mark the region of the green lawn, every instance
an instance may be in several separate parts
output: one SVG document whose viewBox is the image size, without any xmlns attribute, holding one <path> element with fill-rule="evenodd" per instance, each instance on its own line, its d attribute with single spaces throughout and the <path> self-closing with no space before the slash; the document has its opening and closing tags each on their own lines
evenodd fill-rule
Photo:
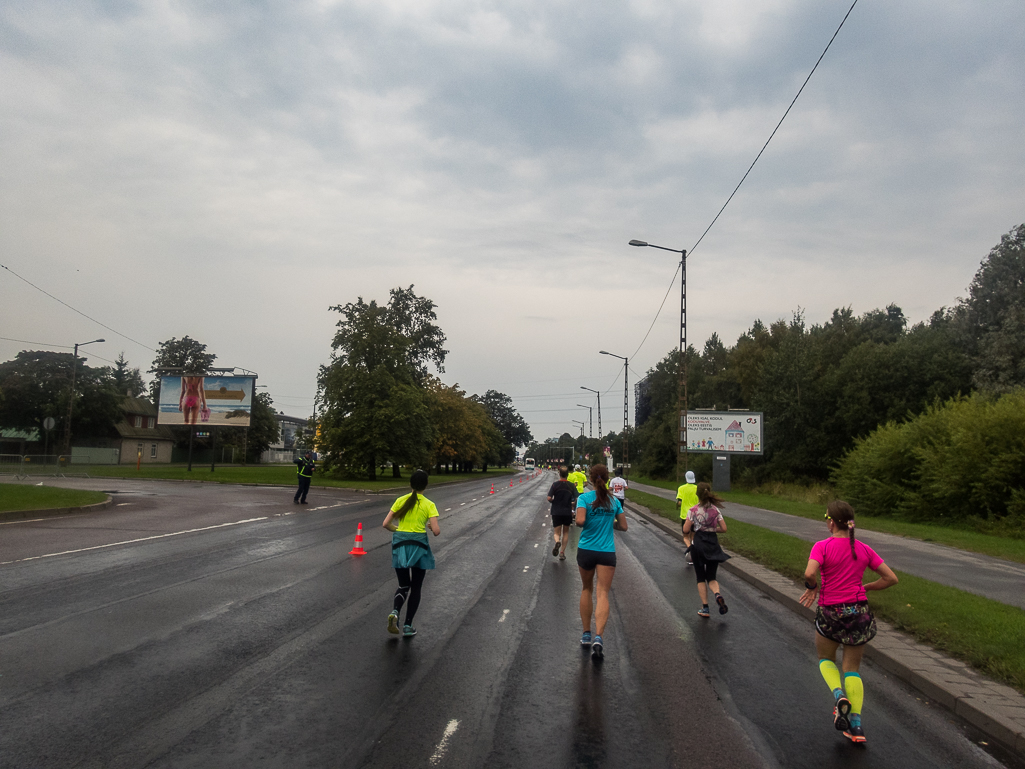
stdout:
<svg viewBox="0 0 1025 769">
<path fill-rule="evenodd" d="M 1025 636 L 1025 611 L 988 599 L 895 570 L 901 581 L 896 587 L 870 594 L 870 602 L 876 615 L 918 639 L 1025 693 L 1025 645 L 1020 642 Z M 795 580 L 802 579 L 812 544 L 801 539 L 730 519 L 727 512 L 728 532 L 719 536 L 724 547 Z M 675 522 L 680 519 L 672 501 L 634 490 L 628 490 L 628 498 Z M 795 598 L 800 587 L 795 583 Z"/>
<path fill-rule="evenodd" d="M 212 473 L 209 466 L 193 464 L 191 473 L 185 465 L 144 465 L 138 470 L 132 465 L 98 466 L 75 466 L 70 469 L 71 474 L 80 473 L 95 477 L 139 478 L 201 481 L 240 484 L 295 485 L 297 476 L 295 465 L 217 465 Z M 389 469 L 387 476 L 378 476 L 378 480 L 342 480 L 325 477 L 316 472 L 311 485 L 315 487 L 333 487 L 377 491 L 409 487 L 409 472 L 398 479 L 391 477 Z M 480 472 L 430 475 L 430 485 L 435 485 L 470 480 L 492 479 L 496 484 L 516 472 L 516 468 L 490 468 L 486 474 Z"/>
<path fill-rule="evenodd" d="M 104 493 L 100 492 L 11 484 L 0 484 L 0 512 L 75 507 L 103 502 L 108 496 Z"/>
<path fill-rule="evenodd" d="M 1025 564 L 1025 539 L 1003 537 L 964 529 L 901 521 L 889 518 L 858 516 L 856 525 L 867 530 L 881 532 L 944 545 Z M 743 491 L 733 491 L 720 494 L 726 501 L 821 521 L 825 512 L 826 504 L 790 500 L 768 494 Z M 676 491 L 678 487 L 674 482 L 637 477 L 636 482 Z"/>
</svg>

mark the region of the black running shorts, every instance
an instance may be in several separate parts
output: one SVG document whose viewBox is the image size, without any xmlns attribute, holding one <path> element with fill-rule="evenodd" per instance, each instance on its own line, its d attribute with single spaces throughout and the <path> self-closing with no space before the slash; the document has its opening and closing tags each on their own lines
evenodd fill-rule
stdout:
<svg viewBox="0 0 1025 769">
<path fill-rule="evenodd" d="M 570 514 L 560 514 L 552 513 L 552 521 L 553 527 L 570 526 L 573 524 L 573 516 Z"/>
<path fill-rule="evenodd" d="M 577 562 L 579 567 L 587 571 L 593 571 L 599 565 L 612 567 L 616 567 L 616 553 L 613 551 L 597 551 L 577 548 Z"/>
</svg>

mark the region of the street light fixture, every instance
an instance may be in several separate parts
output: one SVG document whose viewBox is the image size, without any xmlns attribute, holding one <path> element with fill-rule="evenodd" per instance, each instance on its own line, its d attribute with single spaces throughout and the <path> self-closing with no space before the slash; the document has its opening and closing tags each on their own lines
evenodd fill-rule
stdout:
<svg viewBox="0 0 1025 769">
<path fill-rule="evenodd" d="M 627 432 L 629 423 L 628 414 L 629 407 L 628 388 L 628 358 L 605 351 L 599 351 L 600 354 L 607 355 L 624 360 L 624 419 L 623 426 L 624 458 L 623 460 L 625 475 L 629 476 L 626 471 L 626 466 L 628 463 L 628 443 Z"/>
<path fill-rule="evenodd" d="M 598 424 L 599 434 L 599 439 L 601 439 L 603 435 L 601 423 L 600 391 L 592 388 L 581 386 L 581 390 L 582 389 L 595 393 L 597 396 Z"/>
<path fill-rule="evenodd" d="M 586 423 L 582 421 L 578 420 L 570 420 L 575 424 L 581 425 L 580 426 L 580 434 L 582 438 L 584 435 L 584 428 Z"/>
<path fill-rule="evenodd" d="M 663 247 L 638 240 L 630 240 L 629 245 L 637 247 L 650 247 L 681 254 L 681 299 L 680 322 L 680 339 L 679 354 L 682 383 L 678 383 L 678 410 L 682 412 L 682 426 L 685 470 L 688 469 L 689 459 L 688 447 L 689 443 L 686 436 L 687 426 L 688 395 L 687 390 L 688 364 L 686 352 L 687 348 L 686 303 L 686 267 L 687 251 L 683 249 L 675 249 Z M 677 483 L 679 480 L 679 464 L 677 455 Z"/>
<path fill-rule="evenodd" d="M 73 408 L 74 393 L 77 365 L 77 354 L 78 348 L 89 344 L 106 342 L 103 338 L 83 343 L 75 343 L 74 348 L 68 414 L 65 432 L 65 441 L 66 453 L 69 457 L 70 463 L 71 445 L 71 423 Z"/>
<path fill-rule="evenodd" d="M 593 438 L 593 407 L 588 406 L 583 404 L 576 404 L 577 406 L 582 407 L 588 409 L 589 413 L 589 437 Z"/>
</svg>

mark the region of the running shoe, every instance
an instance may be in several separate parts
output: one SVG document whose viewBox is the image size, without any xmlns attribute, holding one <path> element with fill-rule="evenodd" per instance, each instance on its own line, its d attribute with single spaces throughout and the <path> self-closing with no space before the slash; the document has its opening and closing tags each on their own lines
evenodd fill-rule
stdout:
<svg viewBox="0 0 1025 769">
<path fill-rule="evenodd" d="M 595 635 L 591 645 L 591 655 L 593 660 L 598 661 L 603 660 L 603 643 L 601 635 Z"/>
<path fill-rule="evenodd" d="M 851 709 L 851 702 L 845 697 L 841 696 L 836 702 L 834 710 L 834 726 L 839 731 L 847 731 L 850 727 L 850 722 L 848 716 Z"/>
<path fill-rule="evenodd" d="M 566 560 L 566 557 L 564 553 L 559 555 L 559 560 Z"/>
<path fill-rule="evenodd" d="M 388 632 L 394 634 L 399 634 L 399 614 L 398 610 L 393 610 L 388 617 Z"/>
<path fill-rule="evenodd" d="M 591 646 L 592 642 L 592 637 L 590 631 L 585 631 L 582 635 L 580 642 L 582 646 Z"/>
<path fill-rule="evenodd" d="M 560 548 L 560 544 L 559 542 L 555 542 L 552 553 L 553 556 L 557 556 L 559 553 Z"/>
<path fill-rule="evenodd" d="M 709 611 L 707 607 L 703 607 L 697 611 L 699 617 L 706 618 L 710 617 Z"/>
<path fill-rule="evenodd" d="M 866 742 L 866 738 L 861 725 L 851 725 L 843 732 L 844 736 L 851 740 L 852 743 L 857 744 L 862 744 Z"/>
<path fill-rule="evenodd" d="M 716 594 L 715 599 L 719 607 L 719 611 L 720 615 L 724 615 L 728 612 L 728 608 L 723 598 L 720 594 Z"/>
<path fill-rule="evenodd" d="M 402 635 L 405 637 L 414 637 L 417 633 L 416 629 L 412 626 L 408 624 L 403 626 L 403 631 Z"/>
</svg>

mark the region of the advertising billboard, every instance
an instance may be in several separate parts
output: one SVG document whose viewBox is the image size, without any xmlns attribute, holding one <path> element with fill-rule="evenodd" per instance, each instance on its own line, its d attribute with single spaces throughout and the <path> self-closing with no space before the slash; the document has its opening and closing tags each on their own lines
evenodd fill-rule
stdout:
<svg viewBox="0 0 1025 769">
<path fill-rule="evenodd" d="M 687 449 L 692 452 L 723 452 L 736 454 L 761 455 L 763 451 L 762 413 L 734 411 L 723 412 L 707 411 L 688 411 L 687 416 L 687 429 L 680 432 L 680 451 L 684 452 L 685 440 Z M 680 418 L 680 427 L 684 428 L 682 412 Z"/>
<path fill-rule="evenodd" d="M 198 375 L 194 376 L 161 376 L 160 396 L 158 406 L 158 424 L 169 425 L 198 425 L 209 426 L 222 425 L 247 427 L 250 423 L 255 377 Z"/>
</svg>

